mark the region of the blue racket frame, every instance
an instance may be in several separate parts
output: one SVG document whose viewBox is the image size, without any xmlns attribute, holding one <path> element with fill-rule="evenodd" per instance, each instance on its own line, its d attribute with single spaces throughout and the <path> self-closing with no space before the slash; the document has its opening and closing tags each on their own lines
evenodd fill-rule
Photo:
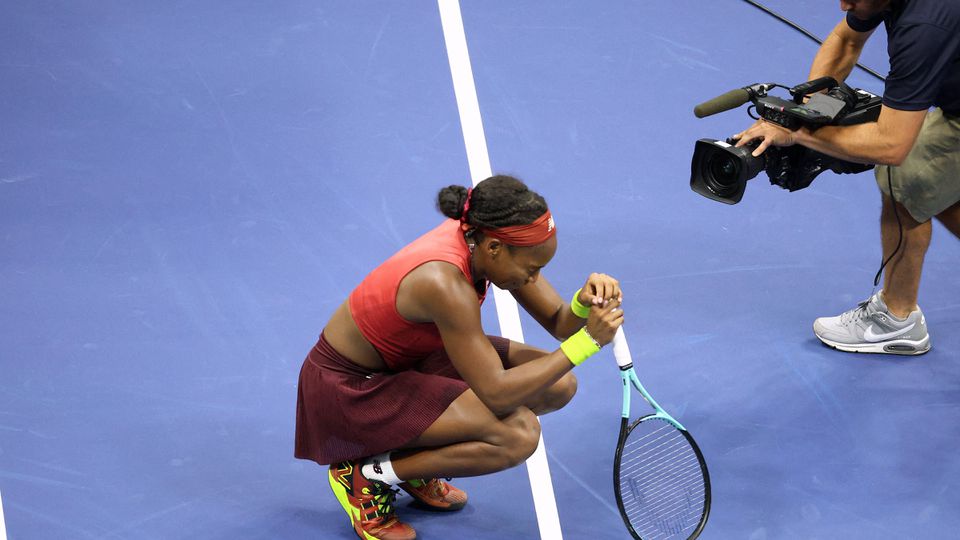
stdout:
<svg viewBox="0 0 960 540">
<path fill-rule="evenodd" d="M 632 364 L 625 367 L 620 367 L 620 371 L 623 387 L 623 402 L 622 419 L 629 420 L 631 409 L 631 384 L 655 411 L 652 415 L 645 416 L 644 419 L 653 417 L 663 419 L 681 431 L 687 431 L 686 428 L 664 410 L 653 398 L 646 390 L 638 378 Z"/>
<path fill-rule="evenodd" d="M 697 456 L 703 475 L 705 494 L 704 508 L 700 523 L 689 539 L 696 539 L 703 530 L 709 517 L 711 502 L 711 489 L 709 473 L 701 451 L 696 443 L 685 427 L 665 411 L 647 391 L 639 380 L 633 366 L 632 357 L 622 329 L 618 328 L 613 341 L 614 354 L 620 370 L 623 392 L 623 407 L 621 415 L 621 424 L 617 447 L 614 459 L 613 481 L 617 505 L 625 525 L 633 538 L 642 540 L 631 524 L 623 505 L 620 492 L 619 465 L 625 441 L 631 431 L 641 422 L 657 419 L 667 422 L 678 430 L 686 439 Z M 631 409 L 631 385 L 635 388 L 653 409 L 653 413 L 641 417 L 629 425 Z"/>
</svg>

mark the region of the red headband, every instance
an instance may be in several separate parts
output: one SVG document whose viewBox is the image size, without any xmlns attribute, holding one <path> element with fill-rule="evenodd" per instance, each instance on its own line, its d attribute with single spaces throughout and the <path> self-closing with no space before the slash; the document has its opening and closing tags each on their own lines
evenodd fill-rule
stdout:
<svg viewBox="0 0 960 540">
<path fill-rule="evenodd" d="M 505 227 L 493 229 L 481 228 L 484 235 L 500 240 L 506 244 L 523 247 L 541 244 L 556 234 L 555 222 L 549 210 L 547 211 L 530 224 Z"/>
<path fill-rule="evenodd" d="M 472 192 L 472 188 L 468 188 L 465 201 L 463 207 L 461 217 L 461 221 L 465 223 L 467 218 L 467 213 L 470 207 L 470 199 Z"/>
</svg>

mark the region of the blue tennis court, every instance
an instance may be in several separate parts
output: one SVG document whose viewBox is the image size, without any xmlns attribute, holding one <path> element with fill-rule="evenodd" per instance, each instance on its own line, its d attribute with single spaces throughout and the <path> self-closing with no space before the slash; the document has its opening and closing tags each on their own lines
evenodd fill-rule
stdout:
<svg viewBox="0 0 960 540">
<path fill-rule="evenodd" d="M 440 187 L 472 181 L 437 2 L 38 1 L 0 3 L 0 526 L 8 539 L 355 539 L 327 483 L 325 468 L 293 458 L 294 409 L 300 365 L 330 314 L 370 269 L 443 219 L 433 206 Z M 689 190 L 690 162 L 697 138 L 725 138 L 752 123 L 745 107 L 698 121 L 692 106 L 729 90 L 757 82 L 803 83 L 817 44 L 741 0 L 562 2 L 492 0 L 460 3 L 491 168 L 521 178 L 547 199 L 557 223 L 560 251 L 543 274 L 565 295 L 594 271 L 612 274 L 623 283 L 627 334 L 643 384 L 695 435 L 710 468 L 713 496 L 707 539 L 947 539 L 960 529 L 960 461 L 954 458 L 960 435 L 960 242 L 936 222 L 919 295 L 934 349 L 919 358 L 844 354 L 821 345 L 810 329 L 815 317 L 839 314 L 869 296 L 880 260 L 879 195 L 872 173 L 820 176 L 809 189 L 789 194 L 758 175 L 736 207 L 710 201 Z M 627 539 L 610 481 L 620 410 L 620 380 L 612 354 L 606 350 L 576 369 L 580 391 L 567 407 L 540 420 L 563 539 Z M 540 539 L 534 500 L 542 496 L 522 466 L 494 475 L 453 481 L 472 501 L 457 515 L 429 513 L 398 500 L 400 516 L 424 539 Z M 822 37 L 843 17 L 835 2 L 770 0 L 766 4 Z M 526 342 L 553 351 L 558 345 L 530 317 L 520 314 Z M 886 74 L 885 34 L 874 35 L 861 61 Z M 856 69 L 849 83 L 880 94 L 883 83 Z M 483 311 L 489 333 L 500 331 L 492 294 Z"/>
</svg>

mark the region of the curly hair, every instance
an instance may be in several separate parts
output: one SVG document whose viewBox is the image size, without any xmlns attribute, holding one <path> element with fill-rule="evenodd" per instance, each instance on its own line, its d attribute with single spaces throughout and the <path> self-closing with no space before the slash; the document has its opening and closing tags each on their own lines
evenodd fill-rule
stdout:
<svg viewBox="0 0 960 540">
<path fill-rule="evenodd" d="M 450 218 L 460 220 L 473 227 L 492 229 L 517 225 L 524 225 L 532 223 L 548 209 L 545 199 L 537 193 L 531 190 L 519 179 L 505 175 L 496 175 L 481 181 L 470 193 L 469 209 L 464 217 L 463 211 L 467 201 L 468 189 L 458 185 L 451 185 L 440 190 L 438 197 L 437 206 L 441 213 Z"/>
</svg>

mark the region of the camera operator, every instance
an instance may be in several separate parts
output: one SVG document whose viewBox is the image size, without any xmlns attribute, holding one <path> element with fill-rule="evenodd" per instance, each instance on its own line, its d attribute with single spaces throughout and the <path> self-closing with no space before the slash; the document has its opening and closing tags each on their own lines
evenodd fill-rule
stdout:
<svg viewBox="0 0 960 540">
<path fill-rule="evenodd" d="M 930 218 L 935 217 L 960 239 L 960 34 L 960 0 L 841 0 L 840 7 L 846 14 L 820 48 L 813 61 L 809 80 L 828 75 L 842 81 L 849 75 L 870 35 L 882 21 L 887 31 L 890 71 L 886 80 L 881 111 L 877 122 L 848 126 L 828 126 L 812 131 L 804 127 L 794 132 L 762 120 L 734 137 L 739 147 L 757 139 L 763 140 L 752 154 L 758 156 L 771 145 L 786 146 L 797 144 L 849 161 L 877 164 L 875 175 L 882 194 L 881 229 L 882 247 L 885 259 L 896 251 L 902 228 L 902 247 L 885 268 L 883 289 L 867 301 L 837 317 L 822 317 L 814 321 L 814 333 L 827 345 L 846 351 L 905 354 L 923 354 L 930 349 L 930 340 L 917 299 L 923 261 L 930 242 L 932 228 Z"/>
</svg>

